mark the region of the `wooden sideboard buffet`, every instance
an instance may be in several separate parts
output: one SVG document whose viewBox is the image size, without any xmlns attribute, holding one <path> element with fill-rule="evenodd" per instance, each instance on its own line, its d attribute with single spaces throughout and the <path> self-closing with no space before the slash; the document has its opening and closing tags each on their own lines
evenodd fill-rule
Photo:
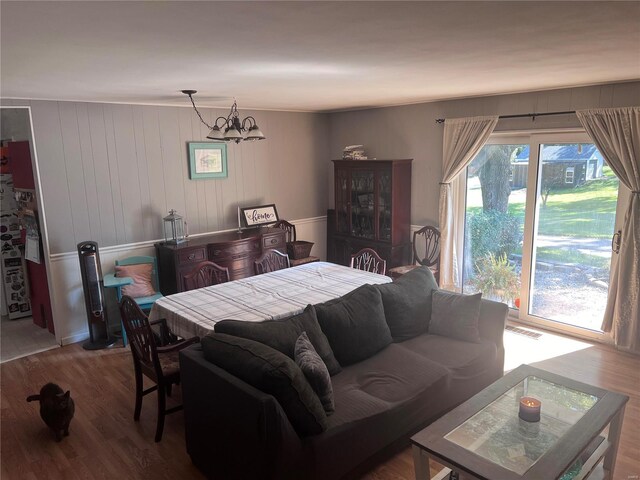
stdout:
<svg viewBox="0 0 640 480">
<path fill-rule="evenodd" d="M 409 263 L 411 251 L 410 226 L 411 210 L 411 159 L 403 160 L 334 160 L 335 211 L 328 212 L 327 221 L 328 244 L 327 255 L 329 261 L 349 266 L 351 255 L 366 247 L 373 248 L 387 263 L 387 269 Z"/>
<path fill-rule="evenodd" d="M 209 260 L 229 269 L 230 279 L 235 280 L 254 275 L 254 262 L 261 254 L 270 249 L 275 249 L 286 254 L 286 244 L 285 231 L 278 228 L 248 228 L 240 232 L 226 232 L 192 238 L 185 242 L 175 245 L 162 242 L 155 244 L 158 266 L 160 289 L 163 295 L 168 295 L 184 291 L 183 277 L 190 272 L 200 262 Z"/>
</svg>

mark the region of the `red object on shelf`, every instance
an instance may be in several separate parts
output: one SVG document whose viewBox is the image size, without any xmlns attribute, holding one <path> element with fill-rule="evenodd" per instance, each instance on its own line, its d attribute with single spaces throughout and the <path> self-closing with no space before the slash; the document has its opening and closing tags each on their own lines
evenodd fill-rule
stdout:
<svg viewBox="0 0 640 480">
<path fill-rule="evenodd" d="M 27 189 L 35 189 L 35 183 L 32 166 L 29 143 L 28 141 L 22 141 L 18 142 L 8 142 L 8 153 L 10 168 L 13 175 L 14 188 Z"/>
<path fill-rule="evenodd" d="M 10 173 L 9 167 L 8 156 L 8 148 L 6 147 L 0 147 L 0 173 Z"/>
<path fill-rule="evenodd" d="M 32 314 L 34 323 L 43 328 L 47 328 L 53 335 L 55 333 L 53 322 L 49 291 L 48 287 L 46 267 L 44 263 L 35 263 L 27 260 L 27 269 L 30 287 Z"/>
<path fill-rule="evenodd" d="M 41 254 L 41 264 L 26 260 L 29 281 L 33 323 L 43 328 L 47 328 L 51 333 L 55 333 L 54 329 L 50 296 L 48 287 L 46 267 Z M 9 167 L 13 175 L 14 189 L 35 190 L 35 181 L 32 166 L 29 143 L 28 141 L 7 143 L 9 162 Z"/>
</svg>

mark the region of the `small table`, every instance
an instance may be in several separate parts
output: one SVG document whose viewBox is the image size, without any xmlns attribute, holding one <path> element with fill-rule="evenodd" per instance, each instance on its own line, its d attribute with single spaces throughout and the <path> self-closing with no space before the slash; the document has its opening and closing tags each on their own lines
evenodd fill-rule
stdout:
<svg viewBox="0 0 640 480">
<path fill-rule="evenodd" d="M 459 479 L 540 480 L 576 480 L 588 478 L 612 479 L 624 411 L 628 397 L 528 366 L 522 365 L 500 379 L 411 438 L 417 480 L 430 479 L 429 457 L 459 473 Z M 531 423 L 520 419 L 518 415 L 519 401 L 522 396 L 530 396 L 542 401 L 541 421 Z M 446 478 L 450 470 L 446 468 L 434 478 Z"/>
</svg>

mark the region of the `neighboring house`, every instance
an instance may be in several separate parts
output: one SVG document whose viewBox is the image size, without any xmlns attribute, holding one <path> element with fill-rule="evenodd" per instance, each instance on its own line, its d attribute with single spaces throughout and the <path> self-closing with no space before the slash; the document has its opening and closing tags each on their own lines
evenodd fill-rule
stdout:
<svg viewBox="0 0 640 480">
<path fill-rule="evenodd" d="M 551 182 L 555 188 L 572 188 L 581 185 L 587 181 L 602 177 L 604 162 L 603 157 L 593 144 L 568 144 L 566 145 L 545 145 L 543 151 L 543 182 Z M 527 145 L 515 158 L 512 164 L 512 171 L 511 184 L 512 188 L 521 188 L 526 187 L 529 158 L 529 149 Z"/>
</svg>

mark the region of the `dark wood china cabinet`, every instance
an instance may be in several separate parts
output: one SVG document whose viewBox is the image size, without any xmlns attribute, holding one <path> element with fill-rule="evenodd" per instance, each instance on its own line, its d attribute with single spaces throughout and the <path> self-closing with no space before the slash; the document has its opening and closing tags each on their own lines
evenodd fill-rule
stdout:
<svg viewBox="0 0 640 480">
<path fill-rule="evenodd" d="M 339 264 L 348 265 L 352 254 L 366 247 L 373 248 L 387 263 L 388 268 L 408 263 L 410 254 L 411 159 L 403 160 L 334 160 L 335 211 L 328 214 L 328 260 Z"/>
</svg>

